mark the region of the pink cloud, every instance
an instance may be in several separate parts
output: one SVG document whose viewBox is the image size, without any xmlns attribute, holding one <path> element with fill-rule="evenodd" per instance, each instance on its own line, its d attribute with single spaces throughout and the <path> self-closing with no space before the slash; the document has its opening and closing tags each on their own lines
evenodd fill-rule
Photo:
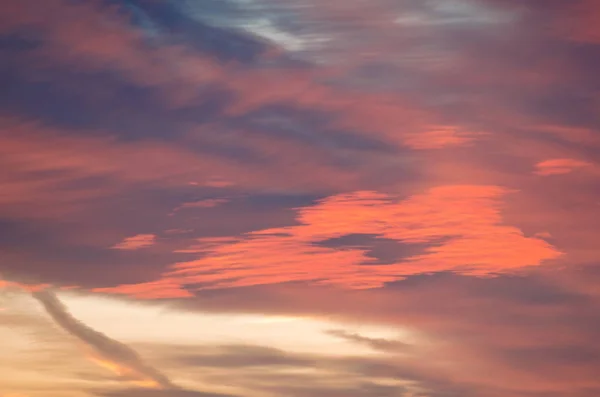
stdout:
<svg viewBox="0 0 600 397">
<path fill-rule="evenodd" d="M 216 175 L 221 175 L 229 181 L 242 187 L 269 188 L 275 185 L 285 188 L 316 190 L 335 188 L 349 189 L 356 185 L 361 176 L 352 170 L 344 170 L 327 163 L 327 155 L 324 151 L 315 153 L 308 145 L 296 145 L 282 140 L 242 139 L 241 143 L 278 162 L 278 167 L 244 164 L 216 155 L 204 154 L 200 157 L 192 151 L 177 145 L 148 139 L 134 142 L 118 142 L 113 139 L 82 134 L 75 135 L 32 122 L 9 118 L 0 118 L 0 167 L 7 171 L 0 175 L 3 191 L 0 197 L 0 211 L 26 217 L 55 217 L 86 208 L 93 199 L 104 197 L 141 185 L 151 185 L 166 188 L 186 186 L 190 180 L 212 184 Z M 58 186 L 86 178 L 96 178 L 100 181 L 97 185 L 57 190 Z M 301 160 L 309 157 L 314 159 L 310 163 Z M 40 201 L 48 204 L 40 207 Z"/>
<path fill-rule="evenodd" d="M 208 199 L 191 202 L 184 203 L 173 210 L 172 214 L 173 213 L 186 209 L 195 208 L 213 208 L 228 202 L 230 200 L 223 198 L 219 198 L 217 199 Z"/>
<path fill-rule="evenodd" d="M 587 162 L 574 159 L 565 158 L 561 159 L 552 159 L 543 161 L 536 164 L 536 173 L 543 176 L 558 175 L 567 174 L 572 172 L 578 169 L 590 166 L 591 164 Z"/>
<path fill-rule="evenodd" d="M 156 241 L 156 235 L 152 234 L 140 234 L 134 236 L 128 237 L 111 247 L 112 249 L 125 250 L 135 250 L 148 247 L 154 245 Z"/>
<path fill-rule="evenodd" d="M 225 288 L 297 281 L 348 288 L 376 288 L 409 275 L 445 271 L 480 276 L 516 271 L 561 256 L 560 252 L 541 238 L 527 237 L 518 228 L 502 223 L 501 197 L 509 191 L 497 186 L 456 186 L 437 187 L 404 200 L 396 200 L 387 195 L 373 192 L 358 192 L 332 196 L 313 206 L 299 209 L 297 219 L 300 225 L 274 229 L 258 230 L 240 238 L 200 240 L 200 244 L 184 251 L 202 253 L 199 259 L 175 264 L 156 282 L 99 289 L 98 292 L 124 293 L 147 297 L 167 295 L 160 285 L 168 285 L 174 296 L 182 296 L 184 285 L 201 284 L 208 288 Z M 406 243 L 426 243 L 430 245 L 423 254 L 412 256 L 392 265 L 379 265 L 361 248 L 339 249 L 318 246 L 314 243 L 350 234 L 372 234 Z"/>
<path fill-rule="evenodd" d="M 46 62 L 75 64 L 79 67 L 94 70 L 111 69 L 123 74 L 132 82 L 141 86 L 157 88 L 162 91 L 161 99 L 170 107 L 188 105 L 195 97 L 198 88 L 208 84 L 221 86 L 236 94 L 226 110 L 228 115 L 237 115 L 275 103 L 287 103 L 300 107 L 314 108 L 334 114 L 337 119 L 332 122 L 338 127 L 363 130 L 366 135 L 392 145 L 423 149 L 437 148 L 467 144 L 479 139 L 479 135 L 464 131 L 458 126 L 448 125 L 423 133 L 430 124 L 443 121 L 439 114 L 416 105 L 409 99 L 385 93 L 363 92 L 328 85 L 321 82 L 323 78 L 340 77 L 349 71 L 335 67 L 323 67 L 317 70 L 289 69 L 249 69 L 237 68 L 233 65 L 222 65 L 204 55 L 187 51 L 178 46 L 168 45 L 152 48 L 145 45 L 141 32 L 131 27 L 110 9 L 93 3 L 82 3 L 75 6 L 62 0 L 49 0 L 41 6 L 31 0 L 25 0 L 12 8 L 6 17 L 6 31 L 33 24 L 43 30 L 47 41 L 44 50 L 36 54 Z M 388 28 L 396 25 L 378 8 L 369 11 L 378 15 L 381 25 L 376 29 L 386 29 L 384 21 L 389 19 Z M 65 13 L 71 15 L 71 19 L 65 19 Z M 343 18 L 355 18 L 347 14 Z"/>
<path fill-rule="evenodd" d="M 450 126 L 433 126 L 421 132 L 416 132 L 408 135 L 405 140 L 405 145 L 414 149 L 440 149 L 445 147 L 458 146 L 468 144 L 474 141 L 485 134 L 462 131 L 459 128 Z"/>
</svg>

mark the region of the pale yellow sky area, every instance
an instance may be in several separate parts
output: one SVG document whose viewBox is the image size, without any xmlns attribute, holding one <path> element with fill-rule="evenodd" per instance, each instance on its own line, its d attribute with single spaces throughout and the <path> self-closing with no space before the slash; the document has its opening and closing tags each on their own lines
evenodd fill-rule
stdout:
<svg viewBox="0 0 600 397">
<path fill-rule="evenodd" d="M 399 339 L 410 340 L 411 335 L 404 331 L 372 325 L 353 325 L 308 318 L 238 314 L 215 314 L 181 311 L 166 306 L 141 304 L 109 297 L 63 292 L 57 296 L 75 318 L 95 330 L 134 349 L 147 367 L 152 367 L 169 378 L 172 383 L 186 389 L 256 396 L 271 396 L 246 387 L 258 381 L 252 377 L 255 371 L 264 372 L 264 366 L 246 364 L 251 359 L 284 360 L 296 357 L 325 356 L 329 358 L 358 357 L 374 357 L 382 354 L 366 345 L 332 335 L 328 331 L 342 329 L 350 333 L 372 338 Z M 4 298 L 3 310 L 0 314 L 0 335 L 3 352 L 0 356 L 0 396 L 57 397 L 101 396 L 97 390 L 107 391 L 135 387 L 157 387 L 157 383 L 95 353 L 92 346 L 69 334 L 53 321 L 38 302 L 26 293 L 15 293 Z M 280 374 L 282 378 L 308 376 L 329 382 L 337 370 L 329 368 L 313 368 L 309 365 L 296 366 L 292 363 L 267 369 L 275 375 Z M 245 386 L 226 380 L 235 374 Z M 221 359 L 225 364 L 213 363 Z"/>
</svg>

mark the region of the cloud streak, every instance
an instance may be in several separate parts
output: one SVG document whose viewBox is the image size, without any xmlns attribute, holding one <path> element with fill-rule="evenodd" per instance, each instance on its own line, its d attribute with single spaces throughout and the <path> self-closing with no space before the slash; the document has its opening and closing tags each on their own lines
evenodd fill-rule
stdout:
<svg viewBox="0 0 600 397">
<path fill-rule="evenodd" d="M 92 360 L 104 367 L 109 369 L 119 375 L 132 380 L 139 385 L 167 389 L 175 389 L 176 387 L 166 375 L 144 362 L 142 358 L 132 349 L 126 345 L 107 336 L 87 326 L 72 316 L 54 293 L 47 290 L 33 292 L 33 297 L 40 303 L 57 325 L 76 338 L 93 351 Z"/>
<path fill-rule="evenodd" d="M 587 162 L 579 160 L 573 159 L 549 159 L 536 164 L 536 173 L 541 176 L 560 175 L 567 174 L 579 169 L 590 166 L 591 164 Z"/>
<path fill-rule="evenodd" d="M 125 238 L 122 242 L 116 244 L 111 248 L 115 249 L 124 250 L 135 250 L 151 246 L 155 243 L 156 239 L 156 235 L 152 234 L 140 234 L 135 236 Z"/>
</svg>

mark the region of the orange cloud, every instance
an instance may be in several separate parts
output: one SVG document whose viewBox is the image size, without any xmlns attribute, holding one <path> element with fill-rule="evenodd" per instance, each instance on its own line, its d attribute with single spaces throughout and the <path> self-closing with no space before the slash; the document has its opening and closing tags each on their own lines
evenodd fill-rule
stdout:
<svg viewBox="0 0 600 397">
<path fill-rule="evenodd" d="M 0 277 L 0 289 L 14 289 L 21 290 L 27 292 L 32 293 L 44 290 L 51 286 L 48 284 L 28 284 L 20 283 L 12 281 L 4 280 Z"/>
<path fill-rule="evenodd" d="M 156 240 L 156 236 L 153 234 L 140 234 L 130 237 L 126 238 L 121 242 L 111 247 L 112 249 L 127 250 L 136 250 L 141 248 L 148 247 L 154 244 Z"/>
<path fill-rule="evenodd" d="M 185 289 L 179 280 L 166 278 L 164 279 L 146 283 L 122 285 L 116 288 L 97 288 L 93 290 L 94 292 L 117 293 L 140 299 L 155 299 L 178 298 L 186 298 L 194 296 L 190 292 Z"/>
<path fill-rule="evenodd" d="M 90 352 L 87 356 L 90 361 L 101 367 L 126 380 L 133 385 L 144 388 L 162 389 L 161 385 L 153 379 L 141 377 L 137 372 L 125 366 L 120 365 L 118 362 L 105 359 L 99 355 L 92 352 Z"/>
<path fill-rule="evenodd" d="M 500 198 L 509 191 L 497 186 L 453 185 L 434 188 L 404 200 L 396 200 L 385 194 L 365 191 L 332 196 L 311 207 L 299 209 L 297 219 L 300 225 L 252 232 L 241 238 L 200 240 L 190 251 L 204 254 L 199 259 L 175 264 L 156 282 L 96 289 L 97 292 L 121 293 L 143 298 L 182 297 L 188 292 L 186 288 L 223 288 L 299 281 L 322 285 L 331 285 L 346 288 L 376 288 L 409 275 L 445 271 L 481 276 L 513 271 L 559 257 L 561 253 L 540 237 L 527 237 L 516 227 L 503 224 Z M 319 246 L 314 243 L 350 234 L 371 234 L 405 243 L 425 243 L 430 245 L 424 252 L 390 265 L 377 265 L 364 248 L 338 249 Z"/>
<path fill-rule="evenodd" d="M 567 174 L 572 172 L 577 169 L 589 166 L 591 164 L 586 162 L 574 159 L 566 158 L 560 159 L 552 159 L 543 161 L 536 164 L 536 173 L 543 176 L 558 175 Z"/>
</svg>

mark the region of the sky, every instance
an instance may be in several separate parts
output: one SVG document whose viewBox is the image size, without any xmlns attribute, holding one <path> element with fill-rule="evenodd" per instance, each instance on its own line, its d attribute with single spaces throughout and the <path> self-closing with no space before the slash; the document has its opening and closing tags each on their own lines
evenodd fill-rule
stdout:
<svg viewBox="0 0 600 397">
<path fill-rule="evenodd" d="M 0 397 L 596 397 L 600 395 L 600 81 L 600 1 L 588 0 L 2 0 L 0 6 L 0 356 Z"/>
</svg>

